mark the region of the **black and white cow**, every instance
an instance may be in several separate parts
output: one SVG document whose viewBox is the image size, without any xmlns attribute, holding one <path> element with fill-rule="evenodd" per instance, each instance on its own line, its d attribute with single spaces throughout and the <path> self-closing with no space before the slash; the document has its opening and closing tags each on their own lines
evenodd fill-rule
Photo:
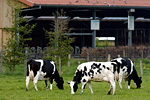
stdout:
<svg viewBox="0 0 150 100">
<path fill-rule="evenodd" d="M 33 81 L 34 86 L 36 91 L 38 91 L 36 84 L 37 84 L 38 80 L 45 80 L 46 86 L 48 90 L 48 85 L 47 81 L 50 81 L 50 90 L 52 90 L 52 86 L 54 79 L 56 83 L 56 84 L 59 89 L 63 89 L 63 84 L 64 82 L 62 76 L 61 78 L 57 70 L 54 62 L 49 60 L 42 60 L 38 59 L 40 60 L 29 60 L 27 63 L 27 69 L 26 84 L 26 91 L 28 91 L 28 87 L 30 79 L 32 81 Z"/>
<path fill-rule="evenodd" d="M 113 88 L 113 94 L 115 94 L 116 85 L 114 77 L 114 73 L 116 72 L 116 63 L 112 62 L 85 62 L 87 63 L 83 63 L 78 66 L 74 76 L 73 81 L 68 82 L 69 85 L 70 83 L 71 90 L 71 94 L 75 94 L 75 92 L 76 92 L 78 88 L 78 84 L 81 83 L 82 83 L 82 89 L 81 93 L 82 95 L 86 84 L 87 82 L 91 91 L 92 94 L 93 92 L 91 84 L 91 81 L 95 81 L 96 80 L 101 81 L 105 81 L 111 84 L 110 89 L 108 92 L 109 95 L 111 91 Z"/>
<path fill-rule="evenodd" d="M 112 62 L 116 62 L 118 66 L 117 67 L 117 74 L 119 74 L 119 84 L 121 89 L 122 89 L 122 85 L 121 84 L 123 78 L 125 82 L 125 88 L 127 88 L 127 80 L 128 82 L 128 89 L 130 89 L 130 84 L 131 80 L 133 80 L 135 84 L 136 87 L 139 88 L 141 87 L 141 83 L 142 83 L 141 77 L 138 77 L 138 76 L 137 72 L 133 63 L 130 59 L 126 58 L 117 58 L 110 61 Z"/>
</svg>

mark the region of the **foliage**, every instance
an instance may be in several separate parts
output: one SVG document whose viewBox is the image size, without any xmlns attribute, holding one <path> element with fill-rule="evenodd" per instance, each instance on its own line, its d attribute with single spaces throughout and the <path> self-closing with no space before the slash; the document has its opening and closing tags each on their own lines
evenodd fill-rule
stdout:
<svg viewBox="0 0 150 100">
<path fill-rule="evenodd" d="M 54 20 L 54 23 L 52 23 L 53 28 L 54 26 L 53 30 L 55 31 L 51 31 L 45 30 L 46 31 L 46 35 L 49 40 L 49 44 L 47 52 L 48 52 L 46 56 L 44 53 L 44 58 L 50 59 L 55 61 L 57 62 L 59 61 L 59 57 L 61 57 L 62 64 L 64 64 L 67 60 L 68 53 L 69 55 L 72 51 L 71 43 L 75 40 L 66 34 L 72 30 L 70 29 L 68 29 L 68 25 L 69 21 L 70 18 L 65 18 L 65 14 L 62 9 L 60 14 L 58 11 L 57 13 L 59 17 L 57 21 L 57 19 Z M 55 14 L 52 15 L 56 16 Z"/>
<path fill-rule="evenodd" d="M 11 10 L 7 12 L 7 16 L 9 20 L 12 24 L 11 27 L 7 27 L 3 30 L 5 30 L 7 34 L 7 41 L 5 45 L 4 46 L 4 52 L 3 50 L 5 65 L 6 63 L 8 67 L 9 65 L 10 71 L 12 71 L 12 67 L 13 67 L 13 71 L 15 71 L 15 66 L 25 59 L 26 56 L 25 53 L 22 52 L 24 48 L 25 45 L 26 47 L 25 41 L 31 40 L 31 38 L 23 38 L 24 36 L 29 35 L 30 32 L 31 34 L 33 27 L 34 29 L 35 25 L 29 25 L 28 23 L 24 23 L 25 21 L 25 20 L 21 15 L 21 4 L 19 4 L 18 0 L 13 4 L 8 0 L 7 1 L 8 6 L 12 9 Z"/>
</svg>

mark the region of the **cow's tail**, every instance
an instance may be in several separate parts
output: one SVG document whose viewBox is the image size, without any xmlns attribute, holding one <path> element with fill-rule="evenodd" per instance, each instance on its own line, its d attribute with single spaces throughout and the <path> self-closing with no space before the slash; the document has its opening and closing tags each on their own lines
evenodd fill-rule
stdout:
<svg viewBox="0 0 150 100">
<path fill-rule="evenodd" d="M 116 62 L 111 63 L 113 64 L 113 69 L 114 77 L 115 83 L 119 78 L 119 76 L 117 70 L 118 67 Z"/>
<path fill-rule="evenodd" d="M 30 64 L 28 65 L 29 69 L 29 76 L 31 81 L 35 80 L 34 79 L 34 75 L 33 70 L 30 70 Z"/>
</svg>

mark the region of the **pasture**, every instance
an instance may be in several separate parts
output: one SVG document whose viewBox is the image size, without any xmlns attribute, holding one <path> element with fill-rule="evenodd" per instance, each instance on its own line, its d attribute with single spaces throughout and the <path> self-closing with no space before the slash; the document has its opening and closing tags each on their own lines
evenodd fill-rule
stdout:
<svg viewBox="0 0 150 100">
<path fill-rule="evenodd" d="M 78 61 L 74 60 L 71 63 L 71 67 L 63 66 L 62 67 L 62 75 L 61 75 L 64 79 L 64 90 L 59 90 L 56 86 L 55 82 L 54 82 L 52 91 L 48 90 L 46 90 L 45 82 L 43 81 L 38 81 L 37 86 L 39 90 L 40 91 L 35 91 L 34 87 L 32 82 L 30 81 L 29 87 L 29 91 L 28 92 L 24 91 L 26 90 L 25 85 L 25 81 L 24 70 L 23 65 L 17 66 L 16 71 L 15 73 L 6 73 L 0 74 L 0 100 L 80 100 L 106 100 L 149 100 L 150 96 L 150 60 L 144 59 L 143 62 L 143 70 L 144 74 L 142 78 L 142 86 L 140 89 L 136 89 L 133 83 L 133 81 L 131 81 L 131 90 L 125 89 L 124 81 L 122 81 L 123 90 L 122 88 L 122 91 L 119 87 L 119 85 L 117 81 L 116 94 L 114 95 L 107 95 L 110 85 L 108 83 L 104 82 L 92 82 L 92 86 L 94 93 L 95 94 L 91 94 L 90 90 L 87 84 L 83 94 L 79 94 L 81 93 L 81 83 L 76 93 L 77 94 L 72 95 L 71 92 L 71 90 L 68 84 L 67 85 L 67 81 L 71 81 L 73 79 L 74 73 L 77 67 Z M 135 62 L 137 73 L 138 71 L 138 75 L 140 75 L 139 60 L 136 60 Z"/>
</svg>

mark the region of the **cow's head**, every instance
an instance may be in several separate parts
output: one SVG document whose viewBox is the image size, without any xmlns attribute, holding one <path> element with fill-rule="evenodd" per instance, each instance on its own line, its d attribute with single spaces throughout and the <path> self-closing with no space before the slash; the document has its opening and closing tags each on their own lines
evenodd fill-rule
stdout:
<svg viewBox="0 0 150 100">
<path fill-rule="evenodd" d="M 66 83 L 70 84 L 71 92 L 71 94 L 75 94 L 76 90 L 77 92 L 78 86 L 77 82 L 71 81 Z"/>
<path fill-rule="evenodd" d="M 56 84 L 59 89 L 64 89 L 63 86 L 64 82 L 62 77 L 60 77 L 59 81 L 56 83 L 58 84 Z"/>
<path fill-rule="evenodd" d="M 140 88 L 141 86 L 142 81 L 141 77 L 138 77 L 138 81 L 136 83 L 137 88 Z"/>
</svg>

